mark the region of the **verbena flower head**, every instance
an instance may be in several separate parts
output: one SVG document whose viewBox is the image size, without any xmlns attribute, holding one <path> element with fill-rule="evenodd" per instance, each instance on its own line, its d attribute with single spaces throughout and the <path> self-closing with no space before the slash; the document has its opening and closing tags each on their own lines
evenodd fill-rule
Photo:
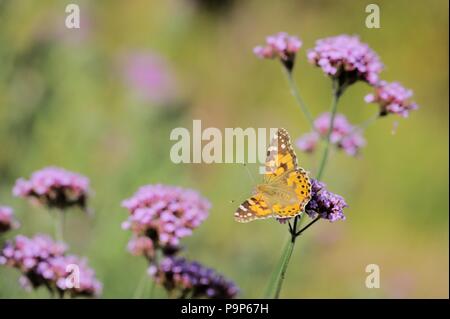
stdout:
<svg viewBox="0 0 450 319">
<path fill-rule="evenodd" d="M 158 284 L 162 285 L 165 289 L 171 293 L 176 293 L 183 298 L 199 298 L 222 299 L 235 298 L 239 291 L 238 287 L 231 281 L 227 279 L 213 270 L 202 265 L 196 262 L 190 262 L 183 258 L 167 257 L 160 262 L 158 266 L 152 265 L 149 269 L 149 274 L 155 279 Z"/>
<path fill-rule="evenodd" d="M 46 287 L 50 292 L 59 294 L 61 296 L 68 295 L 72 297 L 83 296 L 98 296 L 101 292 L 101 284 L 96 280 L 94 271 L 88 267 L 85 260 L 73 255 L 66 255 L 67 247 L 64 243 L 55 242 L 49 237 L 45 235 L 37 235 L 31 238 L 19 235 L 13 241 L 9 241 L 0 252 L 0 265 L 4 265 L 16 268 L 23 274 L 20 280 L 22 286 L 31 288 Z M 79 283 L 75 283 L 70 280 L 73 269 L 67 266 L 77 266 L 79 271 L 79 276 L 72 276 L 79 279 Z"/>
<path fill-rule="evenodd" d="M 0 234 L 9 231 L 9 230 L 18 228 L 20 226 L 18 222 L 15 220 L 12 208 L 5 206 L 0 206 Z"/>
<path fill-rule="evenodd" d="M 366 145 L 366 141 L 362 135 L 357 131 L 355 131 L 343 137 L 337 144 L 338 148 L 340 148 L 345 151 L 348 155 L 353 156 L 355 156 L 359 154 L 360 149 Z"/>
<path fill-rule="evenodd" d="M 318 215 L 321 218 L 326 219 L 332 222 L 339 220 L 345 220 L 345 216 L 343 212 L 344 208 L 348 206 L 345 201 L 344 198 L 327 190 L 325 184 L 314 179 L 312 179 L 312 198 L 306 206 L 304 212 L 312 218 L 316 218 Z"/>
<path fill-rule="evenodd" d="M 340 86 L 349 85 L 359 80 L 374 85 L 378 82 L 379 74 L 382 70 L 383 66 L 377 54 L 366 44 L 361 42 L 357 36 L 339 35 L 338 36 L 330 37 L 318 40 L 314 49 L 309 50 L 307 55 L 309 61 L 322 69 L 324 73 L 331 77 L 339 80 Z"/>
<path fill-rule="evenodd" d="M 155 53 L 143 52 L 130 54 L 124 58 L 123 72 L 125 80 L 128 85 L 136 94 L 141 100 L 159 104 L 168 103 L 173 99 L 176 94 L 176 85 L 174 77 L 166 61 L 161 57 Z"/>
<path fill-rule="evenodd" d="M 122 206 L 128 209 L 130 213 L 128 220 L 122 224 L 124 229 L 131 229 L 135 236 L 146 236 L 152 240 L 155 249 L 160 248 L 168 254 L 178 251 L 181 238 L 191 235 L 193 230 L 196 228 L 207 218 L 210 207 L 210 203 L 193 190 L 177 187 L 158 184 L 156 185 L 147 185 L 142 187 L 129 199 L 123 201 Z"/>
<path fill-rule="evenodd" d="M 392 82 L 390 83 L 383 81 L 378 84 L 375 89 L 375 93 L 369 94 L 364 98 L 367 103 L 378 103 L 380 106 L 380 115 L 383 116 L 389 114 L 397 114 L 403 117 L 408 117 L 410 111 L 418 109 L 418 105 L 410 100 L 412 99 L 413 91 L 405 88 L 398 82 Z"/>
<path fill-rule="evenodd" d="M 348 121 L 344 114 L 336 114 L 334 119 L 333 128 L 330 137 L 330 143 L 336 143 L 341 140 L 344 136 L 348 135 L 353 129 L 353 127 Z M 328 112 L 323 113 L 316 118 L 314 122 L 314 127 L 317 132 L 323 137 L 327 136 L 330 127 L 331 121 L 331 114 Z"/>
<path fill-rule="evenodd" d="M 312 153 L 315 151 L 320 140 L 320 135 L 316 132 L 311 132 L 305 134 L 296 140 L 296 146 L 301 150 L 304 152 L 308 153 Z"/>
<path fill-rule="evenodd" d="M 366 142 L 359 130 L 349 123 L 344 114 L 336 114 L 334 121 L 333 130 L 330 136 L 330 143 L 334 144 L 339 148 L 345 151 L 348 155 L 355 156 L 358 154 L 360 149 L 365 146 Z M 296 142 L 297 147 L 304 152 L 311 153 L 315 151 L 320 140 L 320 138 L 326 138 L 330 126 L 331 118 L 331 113 L 322 113 L 314 122 L 314 132 L 307 133 L 300 137 Z"/>
<path fill-rule="evenodd" d="M 26 180 L 22 178 L 18 179 L 13 189 L 14 196 L 28 198 L 35 202 L 39 203 L 50 208 L 54 208 L 65 209 L 71 207 L 77 206 L 85 210 L 89 191 L 89 178 L 57 167 L 47 167 L 33 173 L 30 179 Z"/>
<path fill-rule="evenodd" d="M 295 59 L 296 54 L 302 45 L 302 41 L 295 36 L 291 36 L 284 32 L 279 32 L 279 33 L 266 37 L 266 45 L 260 46 L 255 47 L 253 51 L 256 56 L 267 59 L 279 58 L 288 70 L 291 71 L 293 67 Z"/>
</svg>

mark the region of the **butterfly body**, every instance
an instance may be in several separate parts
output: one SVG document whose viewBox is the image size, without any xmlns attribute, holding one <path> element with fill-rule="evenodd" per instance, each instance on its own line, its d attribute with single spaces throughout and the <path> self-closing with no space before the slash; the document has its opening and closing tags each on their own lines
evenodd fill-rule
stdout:
<svg viewBox="0 0 450 319">
<path fill-rule="evenodd" d="M 254 194 L 240 205 L 235 214 L 235 220 L 239 222 L 249 222 L 258 219 L 263 219 L 272 217 L 281 218 L 291 218 L 301 214 L 311 197 L 311 184 L 307 173 L 297 165 L 297 159 L 291 144 L 290 137 L 285 129 L 278 129 L 271 142 L 268 151 L 266 162 L 266 170 L 264 176 L 263 183 L 257 185 L 255 189 Z"/>
</svg>

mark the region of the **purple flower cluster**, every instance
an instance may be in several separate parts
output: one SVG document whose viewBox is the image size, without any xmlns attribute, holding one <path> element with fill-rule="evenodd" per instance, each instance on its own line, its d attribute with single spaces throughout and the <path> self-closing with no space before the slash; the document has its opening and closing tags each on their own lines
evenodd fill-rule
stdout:
<svg viewBox="0 0 450 319">
<path fill-rule="evenodd" d="M 18 222 L 14 219 L 14 216 L 12 208 L 5 206 L 0 206 L 0 234 L 9 231 L 9 230 L 18 228 L 20 226 Z"/>
<path fill-rule="evenodd" d="M 330 136 L 330 143 L 334 144 L 339 148 L 343 150 L 348 154 L 352 156 L 357 155 L 360 149 L 366 144 L 365 140 L 355 127 L 349 123 L 346 117 L 342 114 L 336 114 L 334 121 L 333 129 Z M 327 136 L 331 121 L 331 117 L 330 113 L 322 113 L 314 122 L 314 131 L 301 136 L 296 142 L 297 147 L 304 152 L 314 152 L 319 142 L 320 138 L 324 138 Z"/>
<path fill-rule="evenodd" d="M 28 198 L 33 201 L 51 208 L 65 209 L 69 207 L 78 206 L 85 210 L 89 191 L 89 178 L 57 167 L 47 167 L 35 172 L 34 172 L 29 180 L 21 178 L 17 180 L 13 190 L 14 196 Z"/>
<path fill-rule="evenodd" d="M 304 134 L 298 138 L 295 142 L 296 146 L 302 151 L 306 153 L 312 153 L 316 150 L 320 140 L 320 135 L 316 132 L 310 132 Z"/>
<path fill-rule="evenodd" d="M 100 282 L 95 278 L 95 274 L 93 270 L 89 268 L 85 260 L 73 255 L 66 255 L 67 247 L 64 243 L 55 242 L 49 237 L 45 235 L 37 235 L 31 238 L 19 235 L 12 241 L 7 242 L 5 246 L 0 252 L 0 264 L 16 268 L 21 271 L 23 276 L 20 280 L 22 286 L 37 288 L 44 285 L 50 292 L 55 293 L 62 297 L 68 294 L 70 297 L 85 296 L 91 297 L 100 295 L 102 287 Z M 77 268 L 77 274 L 72 273 L 75 271 L 73 267 Z"/>
<path fill-rule="evenodd" d="M 309 50 L 307 55 L 309 61 L 322 69 L 324 73 L 334 78 L 339 79 L 341 86 L 345 81 L 347 85 L 360 80 L 368 83 L 374 85 L 378 82 L 379 74 L 382 70 L 383 66 L 377 54 L 366 44 L 361 42 L 357 36 L 340 35 L 318 40 L 314 49 Z"/>
<path fill-rule="evenodd" d="M 213 270 L 202 265 L 196 262 L 190 262 L 183 258 L 170 257 L 166 257 L 156 266 L 150 266 L 148 273 L 168 291 L 172 293 L 178 293 L 180 298 L 199 298 L 222 299 L 228 299 L 236 297 L 239 290 L 237 286 L 231 281 L 227 279 Z"/>
<path fill-rule="evenodd" d="M 326 219 L 332 222 L 339 220 L 345 220 L 345 216 L 343 212 L 344 208 L 348 206 L 345 201 L 344 198 L 327 190 L 325 184 L 314 179 L 312 179 L 312 197 L 308 204 L 306 205 L 305 209 L 305 213 L 312 218 L 316 218 L 318 216 L 321 218 Z"/>
<path fill-rule="evenodd" d="M 302 41 L 295 36 L 291 36 L 284 32 L 279 32 L 279 33 L 266 37 L 266 45 L 260 46 L 255 47 L 253 51 L 256 56 L 267 59 L 279 58 L 288 69 L 288 70 L 292 70 L 296 54 L 302 45 Z"/>
<path fill-rule="evenodd" d="M 171 253 L 178 251 L 180 247 L 180 238 L 192 235 L 192 230 L 196 228 L 206 219 L 210 207 L 210 203 L 199 195 L 196 191 L 182 188 L 158 184 L 156 185 L 147 185 L 142 187 L 135 193 L 133 197 L 123 201 L 122 205 L 129 210 L 130 214 L 129 218 L 121 225 L 125 229 L 129 229 L 133 232 L 134 237 L 129 245 L 129 249 L 135 254 L 139 254 L 145 251 L 145 255 L 149 256 L 152 249 L 160 248 L 166 253 Z M 152 248 L 148 241 L 141 239 L 142 235 L 150 238 L 152 242 Z"/>
<path fill-rule="evenodd" d="M 365 100 L 368 103 L 378 103 L 380 106 L 380 115 L 384 116 L 390 113 L 399 115 L 403 117 L 408 117 L 410 111 L 415 110 L 419 107 L 417 104 L 411 101 L 411 98 L 413 94 L 412 90 L 407 89 L 403 87 L 400 83 L 396 82 L 389 83 L 382 80 L 375 88 L 375 93 L 366 95 Z"/>
<path fill-rule="evenodd" d="M 158 284 L 162 285 L 169 293 L 178 293 L 180 298 L 232 298 L 237 294 L 238 290 L 234 284 L 212 270 L 207 268 L 196 262 L 189 262 L 182 258 L 174 255 L 181 250 L 180 241 L 183 237 L 191 235 L 193 230 L 197 227 L 207 218 L 210 207 L 210 203 L 198 193 L 193 190 L 177 187 L 158 184 L 142 186 L 131 198 L 123 201 L 122 205 L 129 210 L 130 216 L 121 226 L 125 229 L 130 229 L 134 235 L 127 245 L 130 253 L 136 256 L 143 256 L 151 263 L 148 272 Z M 162 253 L 163 259 L 156 258 L 158 252 Z"/>
</svg>

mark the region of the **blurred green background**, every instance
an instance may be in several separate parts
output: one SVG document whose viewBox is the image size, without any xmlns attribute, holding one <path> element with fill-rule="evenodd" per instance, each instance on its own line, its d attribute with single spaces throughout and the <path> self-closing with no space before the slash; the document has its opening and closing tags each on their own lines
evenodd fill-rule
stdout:
<svg viewBox="0 0 450 319">
<path fill-rule="evenodd" d="M 5 236 L 10 239 L 16 234 L 53 233 L 52 221 L 46 212 L 10 195 L 15 180 L 47 165 L 57 165 L 89 176 L 95 194 L 90 203 L 96 214 L 91 218 L 76 210 L 68 214 L 65 236 L 73 252 L 86 256 L 104 285 L 103 298 L 131 298 L 146 268 L 144 259 L 132 256 L 125 250 L 130 233 L 120 228 L 128 213 L 119 204 L 144 184 L 158 182 L 197 189 L 213 203 L 209 218 L 184 243 L 187 248 L 184 255 L 213 267 L 235 281 L 241 289 L 240 297 L 255 298 L 262 296 L 287 236 L 286 226 L 270 220 L 241 225 L 233 221 L 236 205 L 250 194 L 253 184 L 241 164 L 173 164 L 169 157 L 171 129 L 181 126 L 191 129 L 193 119 L 201 119 L 204 127 L 286 127 L 294 138 L 308 131 L 307 123 L 290 94 L 279 62 L 258 60 L 252 53 L 253 46 L 263 43 L 266 35 L 284 31 L 300 36 L 304 44 L 298 55 L 295 76 L 303 97 L 315 115 L 327 110 L 331 99 L 330 82 L 319 69 L 307 63 L 305 52 L 320 38 L 345 33 L 358 35 L 379 53 L 386 67 L 381 77 L 389 81 L 397 80 L 414 91 L 414 98 L 421 107 L 406 120 L 391 116 L 375 123 L 365 133 L 368 144 L 359 158 L 351 158 L 342 153 L 333 152 L 324 179 L 331 190 L 344 196 L 350 207 L 346 209 L 347 221 L 334 223 L 318 222 L 297 243 L 281 296 L 288 298 L 449 298 L 448 195 L 448 2 L 444 0 L 420 1 L 376 1 L 381 10 L 381 29 L 365 28 L 365 7 L 371 1 L 222 1 L 220 5 L 205 5 L 199 0 L 141 1 L 71 1 L 81 7 L 81 29 L 65 29 L 65 1 L 11 1 L 0 1 L 0 204 L 13 207 L 23 227 Z M 123 59 L 137 52 L 159 57 L 170 71 L 169 91 L 161 98 L 139 96 L 124 78 Z M 372 90 L 365 84 L 355 84 L 344 95 L 338 109 L 354 123 L 360 123 L 377 111 L 376 105 L 365 105 L 362 97 Z M 48 296 L 45 290 L 27 293 L 17 285 L 18 271 L 1 267 L 0 272 L 0 298 L 40 298 Z M 366 289 L 365 266 L 378 263 L 381 270 L 381 289 Z M 297 152 L 302 167 L 314 173 L 318 163 L 318 155 L 304 155 Z M 390 131 L 397 120 L 399 124 L 395 135 Z M 164 291 L 157 289 L 156 296 L 165 297 Z M 249 166 L 257 177 L 257 165 Z"/>
</svg>

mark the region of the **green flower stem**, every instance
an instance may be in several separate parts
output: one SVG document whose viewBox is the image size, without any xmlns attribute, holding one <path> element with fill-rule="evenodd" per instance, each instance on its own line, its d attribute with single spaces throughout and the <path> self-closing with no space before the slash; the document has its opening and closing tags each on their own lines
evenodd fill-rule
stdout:
<svg viewBox="0 0 450 319">
<path fill-rule="evenodd" d="M 357 131 L 363 131 L 368 127 L 373 124 L 376 120 L 380 119 L 380 117 L 379 113 L 378 113 L 373 116 L 367 119 L 367 120 L 360 124 L 354 127 L 349 134 L 351 134 Z"/>
<path fill-rule="evenodd" d="M 139 281 L 137 286 L 135 290 L 133 295 L 133 299 L 141 299 L 146 289 L 147 283 L 149 279 L 148 277 L 147 270 L 146 270 Z"/>
<path fill-rule="evenodd" d="M 337 81 L 333 81 L 333 97 L 331 105 L 331 114 L 330 125 L 326 137 L 324 150 L 316 177 L 317 180 L 321 180 L 323 176 L 324 170 L 327 163 L 329 153 L 330 145 L 330 141 L 331 135 L 333 131 L 334 126 L 334 122 L 337 111 L 338 101 L 342 91 L 338 87 Z"/>
<path fill-rule="evenodd" d="M 55 237 L 56 240 L 62 242 L 64 242 L 64 229 L 65 219 L 65 215 L 64 211 L 60 210 L 56 210 L 54 216 Z"/>
<path fill-rule="evenodd" d="M 279 275 L 276 282 L 276 286 L 274 295 L 274 299 L 278 299 L 280 294 L 281 290 L 285 277 L 288 265 L 290 261 L 295 244 L 295 236 L 292 236 L 286 244 L 284 257 L 281 268 L 280 269 Z"/>
<path fill-rule="evenodd" d="M 314 130 L 314 122 L 313 118 L 306 105 L 301 97 L 300 93 L 293 77 L 292 72 L 290 72 L 285 68 L 283 68 L 287 78 L 291 93 L 302 111 L 304 114 L 312 130 Z"/>
<path fill-rule="evenodd" d="M 272 274 L 267 291 L 265 297 L 268 298 L 273 298 L 277 299 L 279 296 L 285 276 L 288 265 L 294 248 L 295 242 L 295 234 L 299 225 L 300 225 L 302 220 L 303 214 L 294 218 L 294 224 L 290 232 L 291 235 L 286 243 L 284 247 L 283 252 L 277 266 Z"/>
<path fill-rule="evenodd" d="M 155 280 L 153 280 L 151 281 L 150 290 L 150 295 L 149 293 L 150 299 L 154 299 L 155 289 L 156 284 Z"/>
<path fill-rule="evenodd" d="M 304 227 L 302 229 L 295 233 L 295 237 L 296 237 L 300 236 L 303 232 L 315 223 L 322 217 L 318 216 Z"/>
<path fill-rule="evenodd" d="M 291 237 L 289 237 L 283 249 L 282 254 L 279 260 L 277 265 L 271 275 L 267 289 L 265 294 L 265 298 L 273 298 L 273 292 L 279 276 L 281 272 L 282 267 L 289 249 L 289 247 L 291 244 Z"/>
</svg>

